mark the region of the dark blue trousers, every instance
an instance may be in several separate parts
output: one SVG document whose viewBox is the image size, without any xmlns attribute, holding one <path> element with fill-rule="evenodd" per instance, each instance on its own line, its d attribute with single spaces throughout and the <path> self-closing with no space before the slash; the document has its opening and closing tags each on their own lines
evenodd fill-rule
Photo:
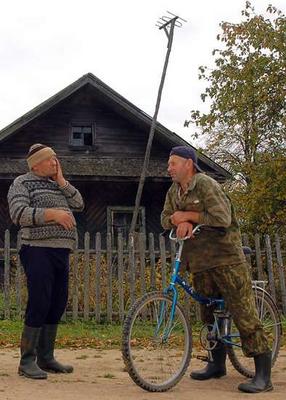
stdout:
<svg viewBox="0 0 286 400">
<path fill-rule="evenodd" d="M 60 320 L 66 306 L 68 298 L 69 257 L 70 250 L 61 248 L 35 247 L 27 245 L 23 245 L 20 250 L 19 254 L 27 279 L 28 299 L 25 316 L 25 325 L 32 327 L 40 327 L 45 324 L 57 324 Z"/>
</svg>

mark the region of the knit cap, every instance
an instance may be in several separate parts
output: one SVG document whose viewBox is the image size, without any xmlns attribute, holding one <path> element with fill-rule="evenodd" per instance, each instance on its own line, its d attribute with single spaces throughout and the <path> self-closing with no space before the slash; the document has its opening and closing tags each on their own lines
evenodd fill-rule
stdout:
<svg viewBox="0 0 286 400">
<path fill-rule="evenodd" d="M 46 146 L 42 144 L 38 143 L 31 146 L 28 153 L 27 157 L 27 161 L 30 171 L 32 167 L 44 160 L 56 155 L 55 151 L 50 147 Z"/>
</svg>

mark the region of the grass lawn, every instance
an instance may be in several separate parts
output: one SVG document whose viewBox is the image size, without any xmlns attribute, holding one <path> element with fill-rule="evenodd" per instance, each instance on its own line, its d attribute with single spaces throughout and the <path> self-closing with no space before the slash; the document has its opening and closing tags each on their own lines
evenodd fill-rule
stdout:
<svg viewBox="0 0 286 400">
<path fill-rule="evenodd" d="M 57 338 L 57 347 L 62 348 L 101 348 L 105 349 L 112 348 L 118 348 L 121 346 L 122 326 L 119 324 L 99 324 L 92 320 L 90 321 L 83 321 L 80 320 L 76 321 L 60 322 Z M 19 320 L 0 320 L 0 348 L 11 348 L 18 347 L 23 326 L 23 321 Z M 200 324 L 196 324 L 193 328 L 193 341 L 197 340 L 200 328 Z"/>
<path fill-rule="evenodd" d="M 64 348 L 85 348 L 89 347 L 106 349 L 111 348 L 119 348 L 121 344 L 122 326 L 118 324 L 98 324 L 94 321 L 79 321 L 74 322 L 70 321 L 60 323 L 57 339 L 57 347 Z M 23 321 L 19 320 L 0 320 L 0 348 L 13 348 L 18 347 L 23 325 Z M 193 340 L 195 346 L 198 342 L 200 324 L 193 325 Z M 282 346 L 286 346 L 286 320 L 284 317 L 283 322 L 283 335 Z"/>
<path fill-rule="evenodd" d="M 57 347 L 78 348 L 84 348 L 88 347 L 97 348 L 112 348 L 119 347 L 121 340 L 121 332 L 122 330 L 121 325 L 105 325 L 97 324 L 92 321 L 87 322 L 79 321 L 73 322 L 69 321 L 67 322 L 61 322 L 59 327 L 57 339 Z M 12 348 L 19 346 L 19 342 L 23 326 L 23 321 L 19 320 L 0 320 L 0 347 Z"/>
</svg>

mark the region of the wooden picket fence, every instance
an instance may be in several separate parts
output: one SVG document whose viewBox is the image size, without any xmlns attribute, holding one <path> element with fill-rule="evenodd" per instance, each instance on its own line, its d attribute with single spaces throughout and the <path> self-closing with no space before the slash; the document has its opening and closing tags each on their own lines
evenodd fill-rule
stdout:
<svg viewBox="0 0 286 400">
<path fill-rule="evenodd" d="M 152 233 L 148 235 L 142 234 L 130 236 L 126 242 L 120 233 L 117 238 L 113 238 L 108 233 L 104 239 L 99 232 L 92 239 L 87 231 L 84 237 L 84 249 L 76 248 L 71 255 L 70 282 L 69 299 L 66 311 L 63 317 L 75 320 L 82 318 L 86 320 L 93 318 L 98 322 L 122 322 L 127 311 L 137 298 L 151 290 L 162 290 L 168 283 L 175 255 L 175 245 L 166 238 L 160 235 L 156 236 Z M 243 243 L 252 247 L 253 255 L 247 256 L 250 266 L 253 279 L 267 281 L 269 290 L 282 313 L 286 316 L 286 297 L 285 270 L 283 259 L 286 253 L 281 243 L 285 244 L 284 238 L 280 238 L 278 234 L 272 239 L 269 235 L 261 236 L 257 234 L 252 239 L 247 235 L 243 235 Z M 23 318 L 27 295 L 25 277 L 18 254 L 21 243 L 18 236 L 17 248 L 10 248 L 10 233 L 7 229 L 5 233 L 4 249 L 0 249 L 0 259 L 4 265 L 3 279 L 0 283 L 1 287 L 0 298 L 0 319 Z M 190 301 L 186 293 L 181 293 L 179 299 L 184 305 L 188 318 L 199 319 L 199 307 L 194 301 Z M 186 275 L 186 279 L 192 278 Z"/>
</svg>

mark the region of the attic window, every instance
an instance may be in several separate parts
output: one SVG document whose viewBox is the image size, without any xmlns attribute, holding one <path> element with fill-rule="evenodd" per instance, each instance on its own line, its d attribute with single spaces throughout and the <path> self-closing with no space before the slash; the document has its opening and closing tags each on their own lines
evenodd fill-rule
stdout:
<svg viewBox="0 0 286 400">
<path fill-rule="evenodd" d="M 92 124 L 88 125 L 73 125 L 71 128 L 71 145 L 74 146 L 78 147 L 93 146 L 94 144 L 94 139 L 95 135 L 94 128 Z"/>
</svg>

